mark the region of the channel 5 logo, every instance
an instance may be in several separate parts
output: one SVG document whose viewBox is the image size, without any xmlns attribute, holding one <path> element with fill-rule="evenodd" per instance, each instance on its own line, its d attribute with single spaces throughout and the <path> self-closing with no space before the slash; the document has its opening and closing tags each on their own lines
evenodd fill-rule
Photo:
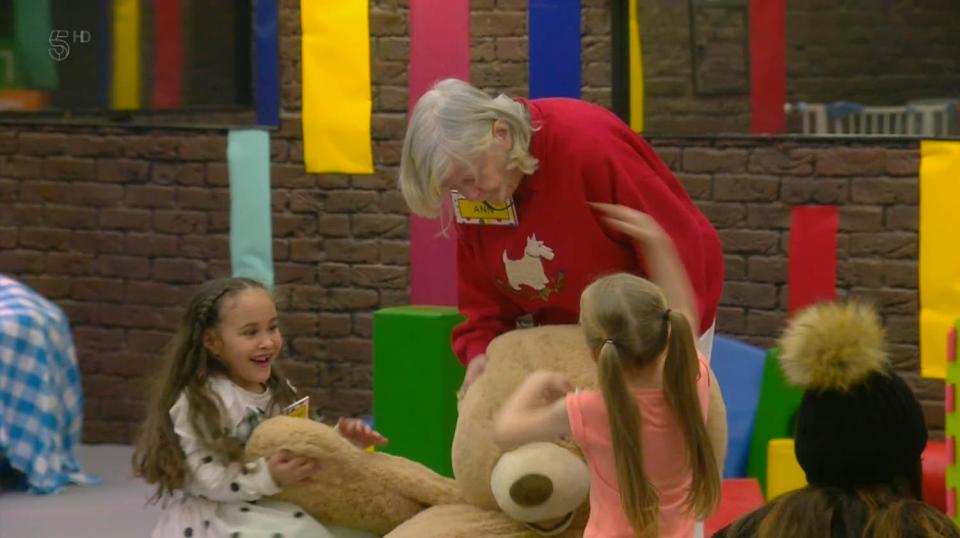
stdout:
<svg viewBox="0 0 960 538">
<path fill-rule="evenodd" d="M 50 47 L 48 51 L 51 58 L 57 61 L 63 61 L 69 56 L 71 49 L 71 43 L 76 44 L 82 44 L 89 43 L 92 37 L 90 32 L 86 30 L 77 30 L 55 29 L 50 32 L 49 40 L 48 40 Z"/>
</svg>

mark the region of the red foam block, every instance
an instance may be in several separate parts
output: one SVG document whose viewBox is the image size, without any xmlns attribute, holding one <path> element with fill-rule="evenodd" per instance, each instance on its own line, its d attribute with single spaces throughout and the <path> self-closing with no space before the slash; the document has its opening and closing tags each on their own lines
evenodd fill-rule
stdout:
<svg viewBox="0 0 960 538">
<path fill-rule="evenodd" d="M 956 515 L 956 491 L 953 487 L 947 490 L 947 512 L 948 517 L 954 518 Z"/>
<path fill-rule="evenodd" d="M 954 413 L 955 409 L 956 387 L 953 383 L 948 382 L 945 387 L 945 411 L 948 415 Z"/>
<path fill-rule="evenodd" d="M 935 441 L 929 441 L 922 455 L 923 485 L 923 501 L 946 513 L 948 507 L 945 472 L 947 467 L 948 451 L 946 443 Z"/>
<path fill-rule="evenodd" d="M 739 478 L 737 479 L 725 479 L 722 483 L 721 498 L 717 510 L 704 523 L 704 536 L 711 536 L 717 531 L 763 505 L 764 499 L 758 481 L 752 478 Z"/>
</svg>

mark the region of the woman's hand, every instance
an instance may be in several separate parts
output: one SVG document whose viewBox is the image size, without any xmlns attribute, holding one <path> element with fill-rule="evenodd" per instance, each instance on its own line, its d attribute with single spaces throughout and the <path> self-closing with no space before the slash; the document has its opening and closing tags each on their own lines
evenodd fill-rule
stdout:
<svg viewBox="0 0 960 538">
<path fill-rule="evenodd" d="M 478 379 L 483 374 L 488 359 L 486 354 L 478 354 L 468 364 L 462 385 L 458 392 L 458 400 L 462 399 L 470 385 Z"/>
<path fill-rule="evenodd" d="M 277 485 L 282 488 L 310 480 L 319 472 L 319 463 L 314 459 L 302 456 L 296 456 L 286 449 L 282 449 L 270 456 L 267 461 L 267 465 L 272 478 Z"/>
<path fill-rule="evenodd" d="M 338 422 L 337 428 L 341 436 L 347 439 L 360 448 L 365 448 L 372 445 L 384 445 L 388 443 L 387 439 L 361 420 L 341 417 Z"/>
</svg>

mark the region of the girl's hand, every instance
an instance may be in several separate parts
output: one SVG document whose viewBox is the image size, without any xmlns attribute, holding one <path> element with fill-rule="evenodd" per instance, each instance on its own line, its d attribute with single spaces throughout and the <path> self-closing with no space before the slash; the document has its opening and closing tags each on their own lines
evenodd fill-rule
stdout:
<svg viewBox="0 0 960 538">
<path fill-rule="evenodd" d="M 548 441 L 569 434 L 570 428 L 565 396 L 574 389 L 565 376 L 555 372 L 538 371 L 529 375 L 510 397 L 496 415 L 493 426 L 494 441 L 503 449 L 509 450 L 521 444 L 537 441 Z"/>
<path fill-rule="evenodd" d="M 661 288 L 667 300 L 667 306 L 683 313 L 694 330 L 698 330 L 700 321 L 697 298 L 686 267 L 678 252 L 674 241 L 652 217 L 640 211 L 625 206 L 601 203 L 589 203 L 597 211 L 602 221 L 608 226 L 627 235 L 639 244 L 646 272 L 645 276 Z"/>
<path fill-rule="evenodd" d="M 361 420 L 357 419 L 349 419 L 341 417 L 338 422 L 337 427 L 338 431 L 343 437 L 349 440 L 355 445 L 361 448 L 365 448 L 371 445 L 384 445 L 388 443 L 388 440 Z"/>
<path fill-rule="evenodd" d="M 665 240 L 669 240 L 668 236 L 661 226 L 650 216 L 638 210 L 625 206 L 613 204 L 589 202 L 590 206 L 600 213 L 602 221 L 610 227 L 623 233 L 645 245 L 655 245 Z"/>
<path fill-rule="evenodd" d="M 297 456 L 285 449 L 281 449 L 270 457 L 267 461 L 269 471 L 275 483 L 282 488 L 308 481 L 314 477 L 319 471 L 319 463 L 314 459 L 302 456 Z"/>
<path fill-rule="evenodd" d="M 546 403 L 551 403 L 563 397 L 568 393 L 573 391 L 573 387 L 565 376 L 555 372 L 543 371 L 537 371 L 530 375 L 526 383 L 530 388 L 531 394 L 538 396 Z"/>
</svg>

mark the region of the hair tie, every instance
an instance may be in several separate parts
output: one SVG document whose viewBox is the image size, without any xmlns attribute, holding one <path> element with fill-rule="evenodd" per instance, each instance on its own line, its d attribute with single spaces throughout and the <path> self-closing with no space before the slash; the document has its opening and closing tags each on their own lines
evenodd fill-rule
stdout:
<svg viewBox="0 0 960 538">
<path fill-rule="evenodd" d="M 609 344 L 615 346 L 616 346 L 615 340 L 608 338 L 606 339 L 603 342 L 605 346 L 605 344 Z"/>
<path fill-rule="evenodd" d="M 669 308 L 667 308 L 664 312 L 662 318 L 664 319 L 662 320 L 668 321 L 669 319 L 670 313 L 673 311 Z"/>
</svg>

